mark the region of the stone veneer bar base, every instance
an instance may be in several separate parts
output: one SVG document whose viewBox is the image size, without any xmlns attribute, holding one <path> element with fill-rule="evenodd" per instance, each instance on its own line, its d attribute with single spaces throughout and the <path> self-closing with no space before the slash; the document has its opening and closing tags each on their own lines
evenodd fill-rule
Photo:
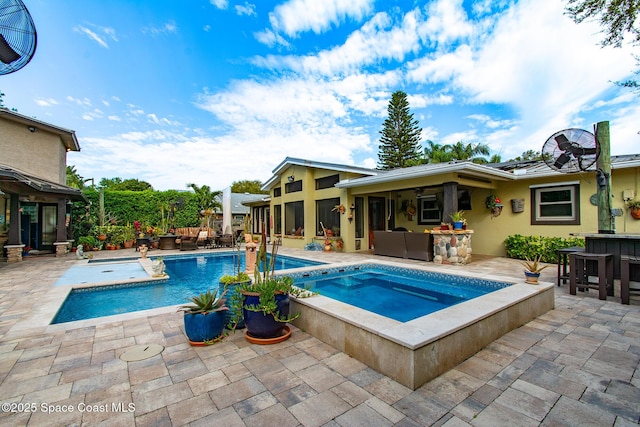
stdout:
<svg viewBox="0 0 640 427">
<path fill-rule="evenodd" d="M 433 262 L 437 264 L 444 264 L 463 265 L 471 262 L 472 247 L 471 246 L 471 234 L 473 234 L 473 230 L 432 230 L 434 251 Z"/>
<path fill-rule="evenodd" d="M 402 323 L 320 296 L 292 301 L 291 312 L 300 312 L 301 316 L 292 324 L 324 342 L 342 351 L 381 373 L 414 390 L 434 378 L 451 369 L 500 337 L 554 308 L 554 284 L 546 283 L 535 286 L 517 283 L 509 287 L 409 322 Z"/>
</svg>

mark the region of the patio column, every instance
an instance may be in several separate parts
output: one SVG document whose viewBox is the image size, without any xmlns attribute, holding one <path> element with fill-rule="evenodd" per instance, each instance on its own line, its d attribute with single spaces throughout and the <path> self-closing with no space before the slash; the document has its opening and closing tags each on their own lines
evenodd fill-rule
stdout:
<svg viewBox="0 0 640 427">
<path fill-rule="evenodd" d="M 458 212 L 458 200 L 457 196 L 458 186 L 457 182 L 447 182 L 443 184 L 443 188 L 444 192 L 443 197 L 443 215 L 442 222 L 447 223 L 450 221 L 450 215 L 454 212 Z"/>
<path fill-rule="evenodd" d="M 65 256 L 67 252 L 67 247 L 69 243 L 67 237 L 66 209 L 66 199 L 62 198 L 57 199 L 57 210 L 56 233 L 56 241 L 54 244 L 56 255 L 58 257 Z"/>
<path fill-rule="evenodd" d="M 23 243 L 21 240 L 21 216 L 20 209 L 19 194 L 10 193 L 10 221 L 8 235 L 7 245 L 19 245 Z"/>
</svg>

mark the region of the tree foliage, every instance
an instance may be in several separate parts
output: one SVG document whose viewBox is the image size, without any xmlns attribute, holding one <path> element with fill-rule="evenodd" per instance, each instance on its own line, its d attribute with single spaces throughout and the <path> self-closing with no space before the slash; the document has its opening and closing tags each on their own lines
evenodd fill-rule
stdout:
<svg viewBox="0 0 640 427">
<path fill-rule="evenodd" d="M 640 13 L 640 0 L 568 0 L 566 12 L 576 23 L 580 23 L 586 20 L 597 20 L 601 26 L 604 36 L 600 43 L 603 46 L 612 46 L 617 48 L 621 47 L 626 35 L 631 36 L 630 43 L 634 45 L 640 45 L 640 26 L 637 20 Z M 640 93 L 640 85 L 637 80 L 632 79 L 620 82 L 615 82 L 615 84 L 622 87 L 634 89 Z M 635 57 L 640 67 L 640 57 L 635 56 Z M 636 74 L 640 73 L 639 69 Z"/>
<path fill-rule="evenodd" d="M 521 155 L 509 160 L 510 161 L 521 161 L 538 160 L 542 160 L 542 156 L 541 152 L 532 150 L 528 150 L 524 152 Z"/>
<path fill-rule="evenodd" d="M 154 190 L 150 183 L 136 179 L 127 179 L 123 180 L 122 178 L 117 177 L 113 178 L 102 178 L 98 185 L 106 190 L 119 191 L 139 191 Z"/>
<path fill-rule="evenodd" d="M 73 165 L 68 165 L 66 168 L 66 185 L 75 188 L 80 189 L 84 188 L 84 178 L 78 173 Z"/>
<path fill-rule="evenodd" d="M 231 193 L 239 193 L 244 194 L 242 193 L 257 194 L 269 194 L 268 190 L 261 190 L 262 184 L 259 180 L 243 180 L 239 181 L 232 182 L 231 189 Z"/>
<path fill-rule="evenodd" d="M 380 169 L 387 170 L 395 168 L 400 168 L 409 166 L 420 157 L 420 137 L 422 129 L 418 125 L 418 120 L 414 118 L 410 110 L 406 92 L 401 91 L 397 91 L 392 94 L 388 107 L 388 117 L 384 120 L 383 128 L 380 132 L 381 136 L 378 157 L 379 157 L 378 166 Z"/>
<path fill-rule="evenodd" d="M 603 29 L 604 37 L 600 45 L 607 46 L 621 47 L 625 35 L 631 35 L 632 39 L 632 43 L 636 44 L 640 43 L 640 27 L 637 23 L 636 20 L 640 11 L 640 1 L 636 0 L 568 0 L 566 9 L 567 13 L 576 23 L 580 23 L 586 20 L 598 20 Z"/>
<path fill-rule="evenodd" d="M 433 141 L 427 141 L 427 145 L 424 149 L 423 155 L 418 160 L 415 164 L 419 164 L 442 163 L 457 160 L 470 160 L 476 163 L 483 163 L 494 162 L 497 156 L 497 162 L 501 161 L 498 156 L 494 154 L 490 161 L 483 157 L 491 155 L 489 146 L 481 143 L 475 144 L 464 144 L 461 140 L 454 145 L 446 144 L 444 145 L 433 143 Z"/>
</svg>

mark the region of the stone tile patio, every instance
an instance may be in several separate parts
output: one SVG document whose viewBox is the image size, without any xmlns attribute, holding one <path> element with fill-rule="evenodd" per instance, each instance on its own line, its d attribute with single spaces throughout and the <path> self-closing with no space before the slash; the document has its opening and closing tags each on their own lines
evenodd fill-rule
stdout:
<svg viewBox="0 0 640 427">
<path fill-rule="evenodd" d="M 0 401 L 4 404 L 0 422 L 4 426 L 74 425 L 143 426 L 175 425 L 272 426 L 496 426 L 575 425 L 612 426 L 636 425 L 640 420 L 640 299 L 632 296 L 632 306 L 621 305 L 617 296 L 600 302 L 595 291 L 570 297 L 567 286 L 556 287 L 555 309 L 500 338 L 458 366 L 414 391 L 410 390 L 296 328 L 290 340 L 271 346 L 250 345 L 239 332 L 213 347 L 190 347 L 182 330 L 182 315 L 167 309 L 124 317 L 120 320 L 97 319 L 79 324 L 51 325 L 34 320 L 43 304 L 47 304 L 55 281 L 75 260 L 71 253 L 66 258 L 32 257 L 19 264 L 0 264 Z M 459 268 L 502 276 L 520 277 L 522 268 L 515 260 L 475 257 L 473 263 Z M 139 362 L 124 362 L 118 357 L 133 346 L 158 343 L 166 347 L 161 354 Z M 329 261 L 365 259 L 370 255 L 312 253 L 282 249 L 282 254 L 313 256 Z M 133 251 L 103 251 L 96 256 L 137 256 Z M 542 280 L 555 281 L 555 268 L 544 269 Z"/>
</svg>

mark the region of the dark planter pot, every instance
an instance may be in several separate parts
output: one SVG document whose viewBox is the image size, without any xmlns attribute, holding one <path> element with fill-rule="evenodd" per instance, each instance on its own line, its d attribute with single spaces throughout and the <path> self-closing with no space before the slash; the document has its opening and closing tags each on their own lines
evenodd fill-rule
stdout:
<svg viewBox="0 0 640 427">
<path fill-rule="evenodd" d="M 531 272 L 529 271 L 525 271 L 525 282 L 527 283 L 534 284 L 538 284 L 538 280 L 540 275 L 539 271 L 538 273 Z"/>
<path fill-rule="evenodd" d="M 247 281 L 243 282 L 235 282 L 229 284 L 219 283 L 219 293 L 227 291 L 225 297 L 227 301 L 227 305 L 231 308 L 223 313 L 225 313 L 225 326 L 229 325 L 229 323 L 233 317 L 238 317 L 238 322 L 236 326 L 237 329 L 241 329 L 245 328 L 245 324 L 242 312 L 237 314 L 231 303 L 236 295 L 239 294 L 238 288 L 242 285 L 251 284 L 251 278 Z"/>
<path fill-rule="evenodd" d="M 206 314 L 196 314 L 184 313 L 184 320 L 185 332 L 190 342 L 199 342 L 210 341 L 221 336 L 225 325 L 225 317 L 224 312 L 214 312 Z"/>
<path fill-rule="evenodd" d="M 281 336 L 287 323 L 276 321 L 272 315 L 266 315 L 261 312 L 250 311 L 243 308 L 243 313 L 245 325 L 247 329 L 247 333 L 252 337 L 259 338 L 273 338 Z M 280 294 L 276 296 L 276 304 L 281 317 L 289 317 L 290 300 L 288 294 Z M 259 305 L 259 295 L 255 294 L 243 294 L 244 298 L 243 305 Z"/>
</svg>

